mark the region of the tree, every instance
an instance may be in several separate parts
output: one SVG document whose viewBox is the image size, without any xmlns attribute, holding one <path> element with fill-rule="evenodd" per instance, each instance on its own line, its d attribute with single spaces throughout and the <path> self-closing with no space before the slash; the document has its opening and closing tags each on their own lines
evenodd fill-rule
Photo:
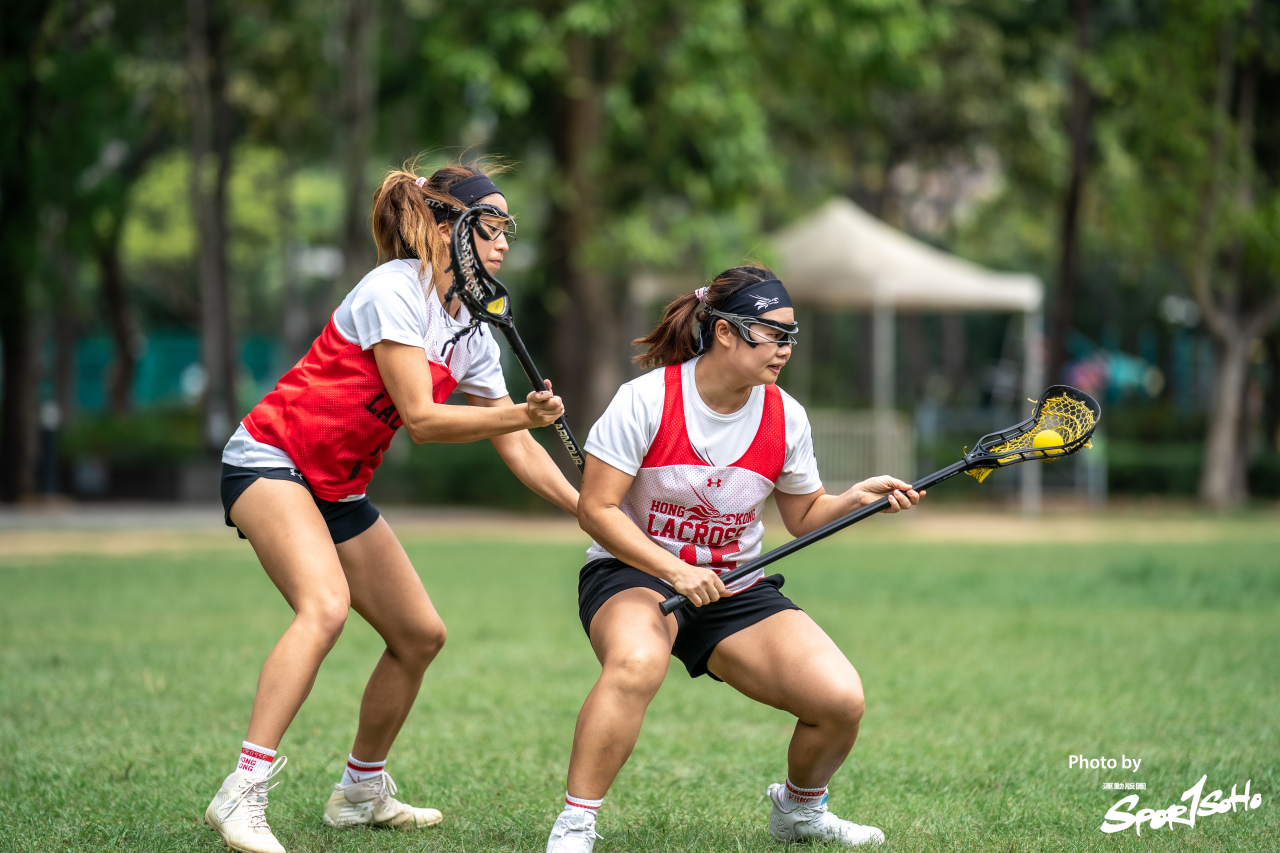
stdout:
<svg viewBox="0 0 1280 853">
<path fill-rule="evenodd" d="M 1092 0 L 1071 0 L 1073 39 L 1070 78 L 1070 101 L 1067 125 L 1070 148 L 1069 175 L 1062 208 L 1057 286 L 1051 331 L 1048 342 L 1048 375 L 1054 383 L 1059 380 L 1068 357 L 1067 346 L 1072 328 L 1080 261 L 1079 217 L 1092 139 L 1093 96 L 1086 77 L 1084 66 L 1090 50 Z"/>
<path fill-rule="evenodd" d="M 231 106 L 227 97 L 227 72 L 226 35 L 228 11 L 220 0 L 187 0 L 190 92 L 192 203 L 199 236 L 199 276 L 201 296 L 201 347 L 206 379 L 205 398 L 205 442 L 210 453 L 218 453 L 231 433 L 233 420 L 239 413 L 236 395 L 237 365 L 231 319 L 231 299 L 227 266 L 227 184 L 230 174 L 233 134 Z M 211 170 L 206 160 L 214 158 Z"/>
<path fill-rule="evenodd" d="M 38 12 L 23 6 L 4 31 L 8 115 L 3 116 L 5 150 L 0 155 L 4 186 L 0 188 L 0 225 L 3 229 L 2 318 L 5 352 L 3 460 L 0 464 L 0 492 L 11 501 L 30 489 L 34 459 L 36 339 L 32 332 L 41 308 L 58 330 L 58 361 L 64 369 L 69 365 L 68 336 L 61 332 L 68 306 L 54 295 L 62 286 L 49 286 L 50 279 L 65 278 L 69 264 L 48 258 L 73 259 L 82 252 L 99 261 L 109 324 L 118 342 L 110 382 L 113 407 L 125 410 L 132 381 L 134 336 L 128 317 L 118 259 L 118 233 L 132 164 L 148 156 L 144 146 L 136 145 L 142 110 L 120 75 L 122 44 L 116 31 L 117 7 L 104 7 L 88 15 L 76 3 L 43 4 Z"/>
<path fill-rule="evenodd" d="M 348 287 L 354 285 L 373 264 L 374 254 L 368 215 L 371 193 L 368 177 L 368 168 L 373 142 L 377 113 L 378 3 L 368 0 L 344 0 L 339 21 L 342 48 L 341 73 L 340 145 L 345 194 L 342 245 L 344 262 L 343 277 Z"/>
<path fill-rule="evenodd" d="M 878 63 L 897 74 L 927 41 L 929 16 L 914 3 L 810 2 L 760 5 L 733 0 L 690 3 L 659 2 L 638 4 L 587 0 L 572 2 L 509 4 L 499 16 L 460 4 L 412 4 L 421 21 L 427 77 L 446 116 L 463 104 L 472 115 L 494 115 L 498 124 L 487 145 L 545 170 L 540 263 L 552 328 L 552 377 L 570 404 L 571 419 L 581 428 L 603 410 L 623 377 L 621 365 L 627 353 L 622 315 L 628 276 L 638 267 L 681 269 L 697 280 L 712 268 L 738 262 L 757 248 L 770 203 L 783 195 L 788 169 L 776 137 L 790 121 L 800 121 L 814 138 L 823 116 L 801 117 L 786 98 L 809 102 L 804 86 L 814 86 L 847 98 L 857 87 L 853 77 Z M 876 38 L 884 32 L 904 38 L 880 47 Z"/>
<path fill-rule="evenodd" d="M 1258 4 L 1178 2 L 1165 6 L 1153 24 L 1119 45 L 1106 60 L 1112 87 L 1125 98 L 1128 109 L 1114 117 L 1116 138 L 1125 144 L 1124 163 L 1132 178 L 1117 195 L 1146 226 L 1162 248 L 1179 261 L 1217 349 L 1215 379 L 1199 493 L 1204 504 L 1223 510 L 1245 499 L 1250 425 L 1245 402 L 1252 351 L 1280 316 L 1280 238 L 1278 217 L 1280 166 L 1273 154 L 1276 138 L 1258 138 L 1258 101 L 1276 87 L 1276 64 L 1280 59 L 1280 22 L 1275 9 Z"/>
<path fill-rule="evenodd" d="M 41 46 L 41 30 L 47 4 L 30 0 L 7 4 L 4 25 L 0 32 L 0 82 L 6 94 L 0 101 L 0 336 L 3 340 L 3 407 L 0 411 L 0 500 L 13 501 L 31 489 L 34 472 L 34 434 L 35 391 L 31 334 L 30 274 L 34 265 L 39 206 L 34 192 L 35 122 L 40 87 L 35 72 Z"/>
<path fill-rule="evenodd" d="M 1259 246 L 1256 241 L 1272 223 L 1259 220 L 1255 137 L 1260 69 L 1263 59 L 1260 41 L 1262 18 L 1259 0 L 1253 0 L 1243 20 L 1230 12 L 1222 17 L 1219 28 L 1208 177 L 1202 191 L 1198 238 L 1195 242 L 1190 272 L 1192 287 L 1208 328 L 1217 341 L 1219 358 L 1214 400 L 1205 447 L 1205 461 L 1200 483 L 1200 500 L 1215 508 L 1225 509 L 1240 503 L 1247 495 L 1248 435 L 1246 397 L 1251 351 L 1280 317 L 1280 288 L 1269 280 L 1264 292 L 1249 300 L 1248 277 L 1257 263 L 1272 267 L 1267 278 L 1274 276 L 1274 260 L 1255 257 L 1276 252 L 1274 240 Z M 1244 39 L 1237 35 L 1242 27 L 1247 30 Z"/>
</svg>

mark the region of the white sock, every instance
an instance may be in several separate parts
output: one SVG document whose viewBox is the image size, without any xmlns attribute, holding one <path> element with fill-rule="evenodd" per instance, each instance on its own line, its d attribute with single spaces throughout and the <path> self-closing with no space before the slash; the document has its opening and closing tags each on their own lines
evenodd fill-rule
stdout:
<svg viewBox="0 0 1280 853">
<path fill-rule="evenodd" d="M 340 783 L 342 787 L 375 778 L 384 772 L 386 761 L 385 759 L 375 762 L 363 762 L 356 759 L 354 755 L 350 755 Z"/>
<path fill-rule="evenodd" d="M 587 811 L 596 814 L 604 799 L 592 800 L 575 797 L 566 792 L 565 798 L 566 810 L 573 808 Z"/>
<path fill-rule="evenodd" d="M 825 801 L 827 793 L 827 786 L 809 789 L 797 787 L 788 777 L 785 786 L 784 804 L 789 807 L 784 810 L 788 812 L 797 807 L 813 808 Z"/>
<path fill-rule="evenodd" d="M 243 742 L 237 769 L 246 771 L 255 776 L 265 775 L 270 769 L 277 751 L 254 744 L 247 740 Z"/>
</svg>

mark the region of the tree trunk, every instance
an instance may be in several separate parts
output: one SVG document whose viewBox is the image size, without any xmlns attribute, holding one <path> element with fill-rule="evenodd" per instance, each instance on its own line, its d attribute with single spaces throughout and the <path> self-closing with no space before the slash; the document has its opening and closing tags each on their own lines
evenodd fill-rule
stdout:
<svg viewBox="0 0 1280 853">
<path fill-rule="evenodd" d="M 36 383 L 33 374 L 33 347 L 30 332 L 32 317 L 28 279 L 36 259 L 34 249 L 38 227 L 38 202 L 32 190 L 32 131 L 39 87 L 35 76 L 32 49 L 38 39 L 46 7 L 44 3 L 23 0 L 6 4 L 4 24 L 0 28 L 0 73 L 5 77 L 5 96 L 0 101 L 0 335 L 3 363 L 0 412 L 0 501 L 15 502 L 33 489 L 36 464 L 34 438 L 36 411 Z"/>
<path fill-rule="evenodd" d="M 1269 379 L 1264 400 L 1264 446 L 1270 451 L 1280 451 L 1280 332 L 1273 330 L 1266 336 L 1265 343 L 1267 374 Z"/>
<path fill-rule="evenodd" d="M 1200 485 L 1200 498 L 1209 506 L 1219 509 L 1226 509 L 1240 504 L 1247 495 L 1238 475 L 1237 453 L 1241 417 L 1249 366 L 1249 341 L 1239 334 L 1219 342 L 1213 405 L 1205 447 L 1205 456 Z"/>
<path fill-rule="evenodd" d="M 366 172 L 371 154 L 376 120 L 377 96 L 376 62 L 377 4 L 366 0 L 345 0 L 342 19 L 343 68 L 342 111 L 345 137 L 343 148 L 344 213 L 342 243 L 344 261 L 342 274 L 330 287 L 346 290 L 355 285 L 374 265 L 376 258 L 370 228 L 371 191 Z M 330 301 L 335 302 L 337 294 L 331 292 Z"/>
<path fill-rule="evenodd" d="M 309 335 L 313 332 L 311 319 L 304 296 L 298 269 L 298 257 L 299 247 L 296 235 L 296 211 L 292 201 L 291 190 L 294 174 L 294 163 L 287 157 L 276 179 L 276 214 L 280 229 L 283 277 L 282 323 L 284 350 L 281 368 L 285 371 L 292 368 L 305 353 L 310 342 Z"/>
<path fill-rule="evenodd" d="M 1049 349 L 1049 376 L 1052 382 L 1059 381 L 1063 367 L 1068 359 L 1069 336 L 1073 325 L 1079 267 L 1079 212 L 1088 163 L 1089 148 L 1091 144 L 1092 106 L 1091 92 L 1083 73 L 1082 65 L 1089 50 L 1091 0 L 1073 0 L 1074 52 L 1071 79 L 1071 100 L 1068 126 L 1071 149 L 1070 171 L 1062 215 L 1057 289 Z"/>
<path fill-rule="evenodd" d="M 131 411 L 132 392 L 137 361 L 137 334 L 130 316 L 120 256 L 121 223 L 117 220 L 104 240 L 97 245 L 95 254 L 101 278 L 109 325 L 115 347 L 115 352 L 108 378 L 108 400 L 110 409 L 117 417 L 126 415 Z"/>
<path fill-rule="evenodd" d="M 190 99 L 192 118 L 192 204 L 199 236 L 199 275 L 201 294 L 202 354 L 207 382 L 205 392 L 205 443 L 211 453 L 219 453 L 232 431 L 233 419 L 239 414 L 235 390 L 236 372 L 226 257 L 226 189 L 229 176 L 232 134 L 230 106 L 226 98 L 226 80 L 222 52 L 222 22 L 215 0 L 188 0 Z M 209 187 L 207 158 L 212 154 L 215 158 L 213 181 Z"/>
<path fill-rule="evenodd" d="M 1242 303 L 1243 278 L 1246 272 L 1243 241 L 1238 237 L 1229 256 L 1229 267 L 1220 299 L 1213 286 L 1213 275 L 1219 252 L 1214 239 L 1225 166 L 1236 58 L 1235 20 L 1226 16 L 1220 32 L 1209 184 L 1203 194 L 1199 241 L 1192 271 L 1192 284 L 1207 325 L 1216 342 L 1220 360 L 1217 371 L 1214 404 L 1211 410 L 1199 494 L 1204 504 L 1223 511 L 1239 504 L 1247 497 L 1247 459 L 1250 424 L 1246 422 L 1246 397 L 1251 346 L 1273 325 L 1280 312 L 1280 291 L 1250 311 Z M 1236 200 L 1238 216 L 1249 216 L 1254 205 L 1254 132 L 1256 115 L 1258 59 L 1254 54 L 1244 63 L 1236 126 Z M 1260 5 L 1254 0 L 1249 11 L 1249 29 L 1257 31 Z"/>
<path fill-rule="evenodd" d="M 556 334 L 554 357 L 556 372 L 551 378 L 558 393 L 562 395 L 572 427 L 580 432 L 602 413 L 621 383 L 619 319 L 607 276 L 589 268 L 583 256 L 598 221 L 596 183 L 593 163 L 603 132 L 604 88 L 592 72 L 594 44 L 581 36 L 571 38 L 566 49 L 570 64 L 570 78 L 557 94 L 553 154 L 557 175 L 553 178 L 548 233 L 548 267 L 551 282 L 563 289 L 566 298 L 555 318 Z"/>
</svg>

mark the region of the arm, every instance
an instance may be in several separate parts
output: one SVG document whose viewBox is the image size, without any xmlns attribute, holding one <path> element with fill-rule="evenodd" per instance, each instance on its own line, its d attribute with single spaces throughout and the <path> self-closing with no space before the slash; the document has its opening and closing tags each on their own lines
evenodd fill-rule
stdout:
<svg viewBox="0 0 1280 853">
<path fill-rule="evenodd" d="M 435 403 L 432 396 L 432 379 L 429 364 L 422 348 L 385 340 L 373 345 L 372 349 L 383 382 L 408 433 L 415 443 L 435 442 L 458 443 L 490 438 L 550 424 L 564 413 L 563 403 L 550 390 L 530 393 L 525 404 L 488 407 L 456 406 Z"/>
<path fill-rule="evenodd" d="M 581 496 L 578 505 L 579 526 L 617 558 L 628 564 L 670 583 L 696 606 L 715 601 L 729 593 L 711 569 L 687 564 L 648 538 L 622 511 L 621 504 L 633 481 L 633 476 L 613 467 L 588 453 L 586 459 Z"/>
<path fill-rule="evenodd" d="M 526 429 L 489 438 L 491 442 L 509 468 L 528 487 L 537 494 L 574 516 L 578 515 L 579 494 L 565 478 L 546 451 Z M 465 394 L 471 406 L 482 408 L 514 407 L 510 396 L 494 399 Z"/>
<path fill-rule="evenodd" d="M 909 484 L 889 476 L 879 476 L 858 483 L 839 496 L 827 495 L 823 489 L 804 495 L 793 495 L 778 491 L 774 492 L 775 500 L 787 531 L 796 537 L 806 534 L 883 497 L 888 497 L 889 506 L 884 513 L 895 513 L 915 506 L 926 493 L 913 491 Z"/>
</svg>

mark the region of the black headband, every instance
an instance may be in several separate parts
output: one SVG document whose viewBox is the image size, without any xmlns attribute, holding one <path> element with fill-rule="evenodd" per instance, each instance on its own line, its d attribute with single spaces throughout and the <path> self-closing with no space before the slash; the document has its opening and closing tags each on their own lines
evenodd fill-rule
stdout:
<svg viewBox="0 0 1280 853">
<path fill-rule="evenodd" d="M 755 317 L 779 308 L 792 307 L 791 299 L 782 282 L 774 277 L 742 288 L 730 295 L 721 306 L 713 309 L 708 305 L 708 309 L 698 330 L 698 354 L 706 352 L 718 314 Z M 737 323 L 739 331 L 752 346 L 756 345 L 742 330 L 741 324 Z M 696 292 L 705 305 L 705 293 L 703 288 Z M 797 329 L 793 326 L 784 328 L 792 336 Z M 762 321 L 772 325 L 772 321 Z"/>
<path fill-rule="evenodd" d="M 759 316 L 770 311 L 782 308 L 792 307 L 791 298 L 780 279 L 772 278 L 740 289 L 728 297 L 722 305 L 716 306 L 716 310 L 723 313 L 744 316 Z"/>
<path fill-rule="evenodd" d="M 466 207 L 470 207 L 483 198 L 492 194 L 503 195 L 493 182 L 486 176 L 482 174 L 466 178 L 448 188 L 448 192 Z"/>
</svg>

